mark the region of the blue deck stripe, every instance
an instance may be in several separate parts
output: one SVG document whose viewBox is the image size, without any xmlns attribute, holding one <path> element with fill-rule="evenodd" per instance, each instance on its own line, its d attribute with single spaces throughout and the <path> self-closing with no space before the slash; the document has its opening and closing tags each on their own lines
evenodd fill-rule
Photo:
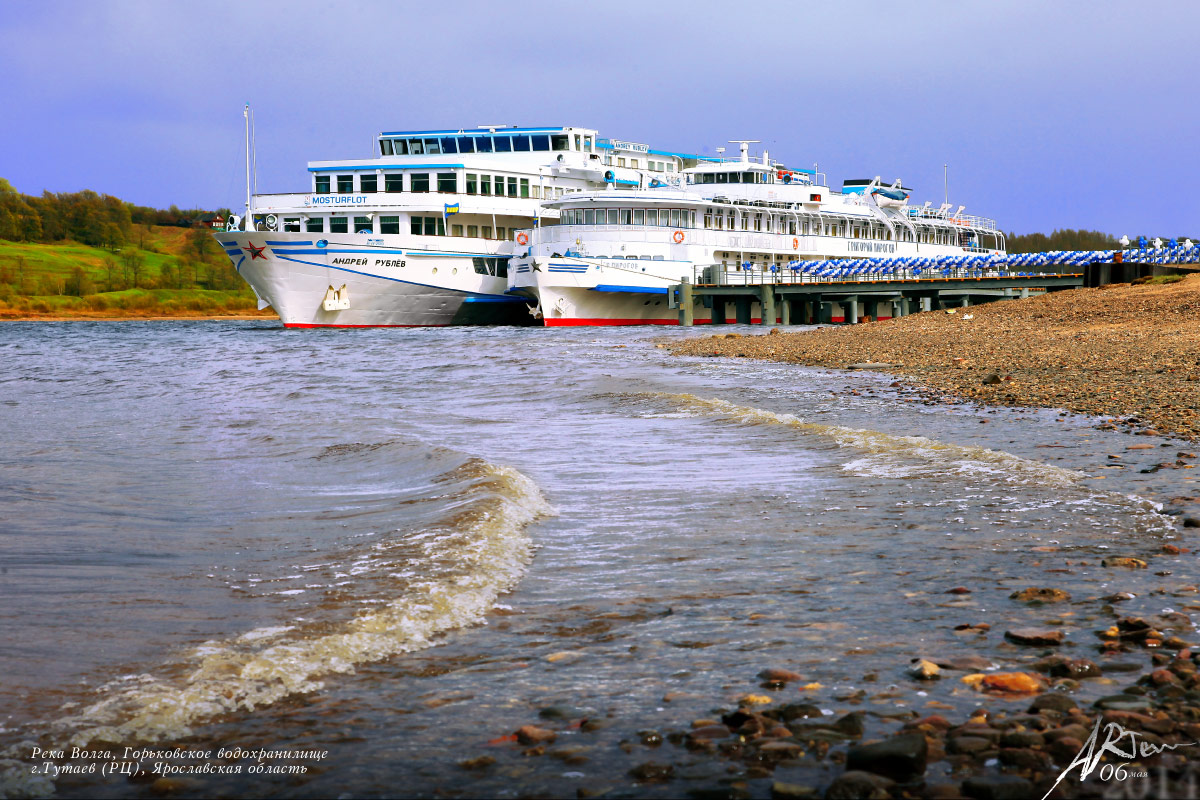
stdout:
<svg viewBox="0 0 1200 800">
<path fill-rule="evenodd" d="M 591 288 L 591 291 L 608 292 L 638 293 L 661 294 L 668 294 L 668 288 L 615 285 L 598 285 Z"/>
</svg>

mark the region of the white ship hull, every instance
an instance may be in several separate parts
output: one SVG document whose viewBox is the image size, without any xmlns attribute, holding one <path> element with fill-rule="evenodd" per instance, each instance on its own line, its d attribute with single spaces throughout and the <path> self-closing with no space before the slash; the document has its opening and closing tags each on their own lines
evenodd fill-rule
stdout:
<svg viewBox="0 0 1200 800">
<path fill-rule="evenodd" d="M 668 304 L 668 287 L 680 281 L 648 273 L 636 276 L 624 269 L 601 266 L 581 260 L 555 259 L 537 271 L 525 269 L 519 277 L 529 295 L 536 297 L 545 327 L 639 325 L 678 325 L 679 311 Z M 715 312 L 696 297 L 693 309 L 693 325 L 712 324 Z M 726 302 L 717 317 L 718 323 L 734 324 L 738 322 L 736 306 Z M 748 323 L 761 323 L 761 304 L 755 299 L 750 302 Z M 840 304 L 833 302 L 830 322 L 844 322 L 844 312 Z M 890 318 L 890 307 L 880 318 Z M 804 322 L 793 317 L 792 324 Z M 776 323 L 782 321 L 777 310 Z"/>
<path fill-rule="evenodd" d="M 412 237 L 397 236 L 332 234 L 328 240 L 319 238 L 321 234 L 271 232 L 227 232 L 216 236 L 238 273 L 252 286 L 260 301 L 260 307 L 272 306 L 286 327 L 408 327 L 465 324 L 520 324 L 531 320 L 524 302 L 506 293 L 507 279 L 501 275 L 478 274 L 474 259 L 495 255 L 439 251 L 410 247 Z"/>
</svg>

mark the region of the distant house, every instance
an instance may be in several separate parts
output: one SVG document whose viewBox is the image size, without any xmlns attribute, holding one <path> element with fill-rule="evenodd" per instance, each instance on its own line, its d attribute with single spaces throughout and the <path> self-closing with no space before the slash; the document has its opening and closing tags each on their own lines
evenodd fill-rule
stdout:
<svg viewBox="0 0 1200 800">
<path fill-rule="evenodd" d="M 222 217 L 218 215 L 214 215 L 213 217 L 203 220 L 201 224 L 213 231 L 224 231 L 226 226 L 226 220 Z"/>
</svg>

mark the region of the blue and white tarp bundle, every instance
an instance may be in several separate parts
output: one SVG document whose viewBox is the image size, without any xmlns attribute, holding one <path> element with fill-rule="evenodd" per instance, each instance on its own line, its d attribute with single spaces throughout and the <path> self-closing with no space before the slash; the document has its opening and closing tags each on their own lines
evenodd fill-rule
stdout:
<svg viewBox="0 0 1200 800">
<path fill-rule="evenodd" d="M 1159 248 L 1093 251 L 1056 251 L 1033 253 L 919 257 L 844 259 L 813 261 L 791 260 L 786 267 L 793 275 L 829 280 L 860 279 L 974 277 L 992 276 L 1005 277 L 1024 277 L 1034 274 L 1020 271 L 1029 268 L 1059 267 L 1064 272 L 1077 271 L 1088 264 L 1116 263 L 1119 255 L 1122 263 L 1162 265 L 1200 263 L 1200 243 Z"/>
</svg>

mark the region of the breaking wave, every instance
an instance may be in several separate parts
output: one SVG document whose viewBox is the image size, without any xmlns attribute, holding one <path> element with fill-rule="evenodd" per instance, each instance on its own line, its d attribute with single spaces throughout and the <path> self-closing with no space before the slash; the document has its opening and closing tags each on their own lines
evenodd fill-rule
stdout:
<svg viewBox="0 0 1200 800">
<path fill-rule="evenodd" d="M 351 672 L 358 665 L 429 647 L 442 632 L 482 623 L 500 594 L 515 587 L 532 559 L 534 546 L 525 529 L 536 518 L 553 513 L 536 484 L 517 470 L 471 458 L 433 480 L 440 513 L 434 522 L 334 556 L 321 566 L 330 580 L 327 596 L 339 619 L 321 621 L 299 618 L 292 624 L 264 627 L 219 641 L 210 641 L 154 674 L 127 675 L 98 689 L 101 699 L 52 724 L 74 746 L 97 742 L 159 741 L 188 734 L 191 726 L 225 713 L 252 711 L 291 695 L 320 689 L 322 676 Z M 326 454 L 344 455 L 341 449 Z"/>
<path fill-rule="evenodd" d="M 901 436 L 878 431 L 809 422 L 796 416 L 685 393 L 635 393 L 621 396 L 627 402 L 670 406 L 672 411 L 719 418 L 745 425 L 782 425 L 801 432 L 825 437 L 842 446 L 864 454 L 845 463 L 842 469 L 855 475 L 903 478 L 918 478 L 930 475 L 951 473 L 966 477 L 985 477 L 1011 483 L 1065 488 L 1076 484 L 1085 476 L 1081 473 L 1041 463 L 1003 452 L 982 447 L 946 443 L 919 436 Z"/>
</svg>

